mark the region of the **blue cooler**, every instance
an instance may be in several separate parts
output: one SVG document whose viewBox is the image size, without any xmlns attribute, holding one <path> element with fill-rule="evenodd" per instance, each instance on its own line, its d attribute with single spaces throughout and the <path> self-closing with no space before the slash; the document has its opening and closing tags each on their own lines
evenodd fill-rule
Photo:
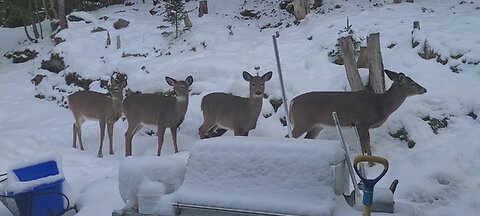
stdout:
<svg viewBox="0 0 480 216">
<path fill-rule="evenodd" d="M 63 212 L 64 210 L 64 196 L 62 195 L 64 178 L 60 173 L 57 165 L 57 161 L 53 160 L 47 160 L 36 164 L 14 169 L 12 169 L 13 174 L 18 178 L 19 182 L 29 184 L 28 182 L 35 181 L 39 183 L 34 183 L 26 190 L 19 192 L 9 192 L 8 195 L 15 197 L 15 201 L 18 207 L 21 216 L 48 216 Z M 55 179 L 51 181 L 45 180 L 41 180 L 51 176 L 57 176 L 50 179 Z M 12 180 L 10 177 L 8 181 Z"/>
</svg>

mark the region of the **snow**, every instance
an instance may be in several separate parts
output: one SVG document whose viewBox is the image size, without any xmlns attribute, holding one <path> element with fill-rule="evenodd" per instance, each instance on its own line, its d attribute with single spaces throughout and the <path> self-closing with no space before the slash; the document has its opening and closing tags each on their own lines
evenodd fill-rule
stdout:
<svg viewBox="0 0 480 216">
<path fill-rule="evenodd" d="M 333 172 L 332 166 L 344 162 L 344 152 L 337 141 L 319 140 L 296 140 L 280 138 L 269 138 L 222 137 L 198 141 L 191 151 L 184 183 L 175 194 L 177 202 L 182 203 L 272 212 L 277 213 L 305 215 L 331 215 L 334 207 L 333 202 L 335 198 Z"/>
<path fill-rule="evenodd" d="M 269 118 L 259 117 L 256 129 L 250 132 L 250 136 L 280 138 L 288 133 L 279 121 L 284 115 L 283 109 L 273 112 L 267 100 L 281 98 L 271 35 L 279 31 L 279 48 L 288 99 L 308 91 L 349 89 L 343 66 L 330 64 L 327 53 L 334 48 L 339 31 L 345 27 L 347 15 L 357 35 L 363 37 L 379 31 L 385 68 L 404 73 L 426 88 L 429 93 L 408 98 L 388 119 L 381 127 L 370 131 L 373 154 L 389 159 L 390 170 L 376 186 L 388 187 L 395 178 L 400 181 L 394 196 L 398 210 L 410 205 L 420 215 L 430 216 L 457 215 L 477 215 L 480 210 L 480 172 L 479 119 L 468 116 L 470 112 L 480 115 L 480 65 L 475 63 L 480 61 L 480 21 L 478 1 L 445 0 L 439 1 L 418 0 L 413 3 L 392 4 L 383 0 L 366 0 L 348 1 L 324 0 L 325 6 L 309 15 L 297 25 L 293 25 L 293 17 L 276 9 L 277 17 L 262 16 L 260 20 L 235 19 L 243 9 L 270 11 L 277 5 L 266 1 L 239 1 L 209 0 L 209 14 L 199 18 L 194 10 L 189 16 L 194 26 L 178 39 L 162 36 L 157 26 L 166 25 L 161 15 L 150 16 L 151 1 L 144 4 L 137 0 L 133 6 L 113 6 L 89 13 L 94 19 L 94 23 L 70 22 L 69 28 L 58 35 L 67 40 L 53 48 L 49 37 L 36 44 L 29 43 L 23 33 L 23 28 L 10 29 L 0 28 L 0 172 L 5 172 L 10 165 L 47 156 L 54 152 L 62 156 L 64 174 L 74 191 L 78 193 L 79 215 L 109 215 L 113 210 L 122 209 L 125 204 L 119 189 L 119 168 L 121 163 L 130 160 L 124 158 L 124 134 L 128 123 L 120 120 L 114 125 L 114 155 L 106 155 L 101 159 L 96 158 L 99 141 L 98 123 L 92 121 L 84 123 L 82 130 L 86 151 L 72 148 L 72 131 L 73 117 L 70 111 L 50 102 L 33 98 L 38 93 L 59 99 L 81 88 L 66 85 L 63 75 L 75 72 L 86 78 L 106 80 L 116 70 L 128 75 L 128 88 L 133 91 L 152 92 L 171 90 L 164 80 L 165 75 L 180 80 L 192 75 L 194 79 L 187 113 L 178 135 L 180 155 L 172 156 L 183 158 L 185 163 L 188 154 L 198 140 L 198 128 L 203 119 L 200 109 L 201 98 L 210 92 L 221 91 L 248 97 L 248 84 L 240 77 L 243 70 L 256 74 L 254 66 L 261 66 L 259 73 L 274 71 L 274 78 L 265 84 L 268 99 L 264 100 L 263 113 L 273 113 Z M 411 46 L 412 22 L 419 20 L 422 28 L 417 37 L 425 37 L 436 52 L 448 60 L 446 66 L 432 60 L 422 60 Z M 157 138 L 140 133 L 133 139 L 134 157 L 151 157 L 156 154 Z M 67 68 L 58 75 L 39 68 L 42 60 L 50 58 L 50 52 L 60 53 L 65 59 Z M 40 54 L 34 60 L 14 65 L 2 55 L 7 52 L 26 48 L 34 49 Z M 350 209 L 341 199 L 335 199 L 334 215 L 360 215 L 359 211 Z M 439 119 L 448 118 L 448 126 L 441 129 L 435 134 L 423 118 L 428 116 Z M 403 127 L 417 144 L 410 150 L 405 143 L 390 136 Z M 173 194 L 165 194 L 156 210 L 169 213 L 174 198 Z M 161 157 L 173 155 L 172 139 L 167 131 Z M 98 25 L 108 30 L 112 39 L 112 45 L 105 49 L 106 32 L 90 33 Z M 324 129 L 317 139 L 338 139 L 334 129 Z M 114 30 L 113 23 L 120 18 L 131 21 L 126 29 Z M 267 23 L 275 23 L 277 18 L 285 18 L 282 27 L 259 29 Z M 350 149 L 356 149 L 354 133 L 344 130 Z M 30 81 L 37 74 L 47 75 L 41 84 L 35 88 Z M 91 84 L 91 90 L 106 92 L 97 81 Z M 140 53 L 148 56 L 121 58 L 123 53 Z M 185 9 L 190 10 L 198 6 L 198 1 L 189 1 Z M 116 50 L 115 39 L 119 34 L 123 46 Z M 363 81 L 368 80 L 366 70 L 360 70 Z M 9 215 L 6 209 L 0 206 L 0 215 Z M 460 69 L 459 73 L 452 73 L 451 66 Z M 229 35 L 228 25 L 232 26 L 233 35 Z M 106 21 L 97 19 L 105 15 L 109 17 Z M 233 136 L 232 131 L 223 136 Z"/>
</svg>

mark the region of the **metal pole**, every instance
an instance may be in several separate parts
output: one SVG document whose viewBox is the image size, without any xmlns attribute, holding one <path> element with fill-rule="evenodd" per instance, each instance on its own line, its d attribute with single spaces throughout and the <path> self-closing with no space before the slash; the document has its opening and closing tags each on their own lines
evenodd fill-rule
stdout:
<svg viewBox="0 0 480 216">
<path fill-rule="evenodd" d="M 345 159 L 347 164 L 351 179 L 352 183 L 354 187 L 355 192 L 355 196 L 360 196 L 360 192 L 358 186 L 357 179 L 356 181 L 355 174 L 353 168 L 352 162 L 351 162 L 348 149 L 344 140 L 343 133 L 342 133 L 338 117 L 336 112 L 332 112 L 332 116 L 334 120 L 335 126 L 336 126 L 339 137 L 345 152 Z"/>
<path fill-rule="evenodd" d="M 361 148 L 360 149 L 361 155 L 365 155 L 364 154 L 361 144 L 360 138 L 356 125 L 353 125 L 353 129 L 355 133 L 357 140 L 356 138 L 357 142 L 357 146 Z M 367 176 L 365 167 L 363 163 L 361 163 L 360 166 L 360 170 L 362 174 L 362 176 Z"/>
<path fill-rule="evenodd" d="M 281 67 L 280 60 L 277 43 L 276 36 L 277 35 L 272 35 L 273 42 L 274 46 L 274 50 L 275 52 L 277 65 L 279 76 L 281 87 L 283 103 L 284 109 L 285 109 L 288 134 L 290 138 L 293 138 L 291 124 L 289 114 L 287 101 L 285 91 L 282 72 Z"/>
<path fill-rule="evenodd" d="M 288 214 L 276 213 L 260 211 L 248 210 L 243 209 L 239 209 L 220 207 L 216 207 L 210 206 L 200 205 L 181 203 L 175 202 L 177 203 L 173 203 L 173 207 L 177 209 L 189 209 L 196 210 L 194 209 L 201 210 L 219 212 L 228 213 L 232 213 L 246 215 L 254 215 L 273 216 L 296 216 L 298 215 Z"/>
</svg>

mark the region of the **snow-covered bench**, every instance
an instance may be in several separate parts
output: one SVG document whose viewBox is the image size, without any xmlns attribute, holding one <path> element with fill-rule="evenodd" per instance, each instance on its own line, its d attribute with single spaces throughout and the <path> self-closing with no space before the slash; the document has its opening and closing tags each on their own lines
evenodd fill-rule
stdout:
<svg viewBox="0 0 480 216">
<path fill-rule="evenodd" d="M 174 206 L 177 210 L 177 214 L 184 215 L 229 215 L 233 213 L 248 212 L 252 214 L 271 215 L 331 215 L 334 209 L 334 203 L 337 196 L 345 191 L 348 184 L 348 177 L 344 163 L 344 152 L 338 141 L 271 138 L 231 137 L 220 137 L 198 141 L 191 150 L 184 182 L 176 192 Z"/>
</svg>

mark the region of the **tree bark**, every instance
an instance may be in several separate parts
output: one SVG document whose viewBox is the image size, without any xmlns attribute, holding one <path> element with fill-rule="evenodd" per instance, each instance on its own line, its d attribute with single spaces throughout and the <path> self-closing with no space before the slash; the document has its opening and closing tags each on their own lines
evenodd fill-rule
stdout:
<svg viewBox="0 0 480 216">
<path fill-rule="evenodd" d="M 351 35 L 346 37 L 343 37 L 339 39 L 340 46 L 342 51 L 344 63 L 345 68 L 348 81 L 352 90 L 353 91 L 357 91 L 364 90 L 364 87 L 359 74 L 355 59 Z"/>
<path fill-rule="evenodd" d="M 58 0 L 58 12 L 60 28 L 61 30 L 64 29 L 68 28 L 68 25 L 66 17 L 65 5 L 65 1 L 63 0 Z"/>
<path fill-rule="evenodd" d="M 295 20 L 297 22 L 305 18 L 305 17 L 308 12 L 308 4 L 306 4 L 306 0 L 294 0 L 293 2 L 294 6 L 294 10 Z"/>
<path fill-rule="evenodd" d="M 357 67 L 360 68 L 368 68 L 369 65 L 368 60 L 367 47 L 361 46 L 363 47 L 360 47 L 359 57 L 357 61 Z"/>
<path fill-rule="evenodd" d="M 199 17 L 202 17 L 204 14 L 208 14 L 208 9 L 207 0 L 201 0 L 199 3 Z"/>
<path fill-rule="evenodd" d="M 38 11 L 38 5 L 37 1 L 34 1 L 35 7 L 36 23 L 38 23 L 40 31 L 40 39 L 44 40 L 43 39 L 43 30 L 39 14 L 38 13 L 39 9 Z M 45 12 L 46 14 L 46 11 Z"/>
<path fill-rule="evenodd" d="M 371 34 L 367 37 L 367 51 L 369 70 L 369 85 L 372 89 L 374 93 L 385 93 L 384 70 L 383 61 L 382 59 L 380 43 L 380 33 L 375 33 Z"/>
</svg>

